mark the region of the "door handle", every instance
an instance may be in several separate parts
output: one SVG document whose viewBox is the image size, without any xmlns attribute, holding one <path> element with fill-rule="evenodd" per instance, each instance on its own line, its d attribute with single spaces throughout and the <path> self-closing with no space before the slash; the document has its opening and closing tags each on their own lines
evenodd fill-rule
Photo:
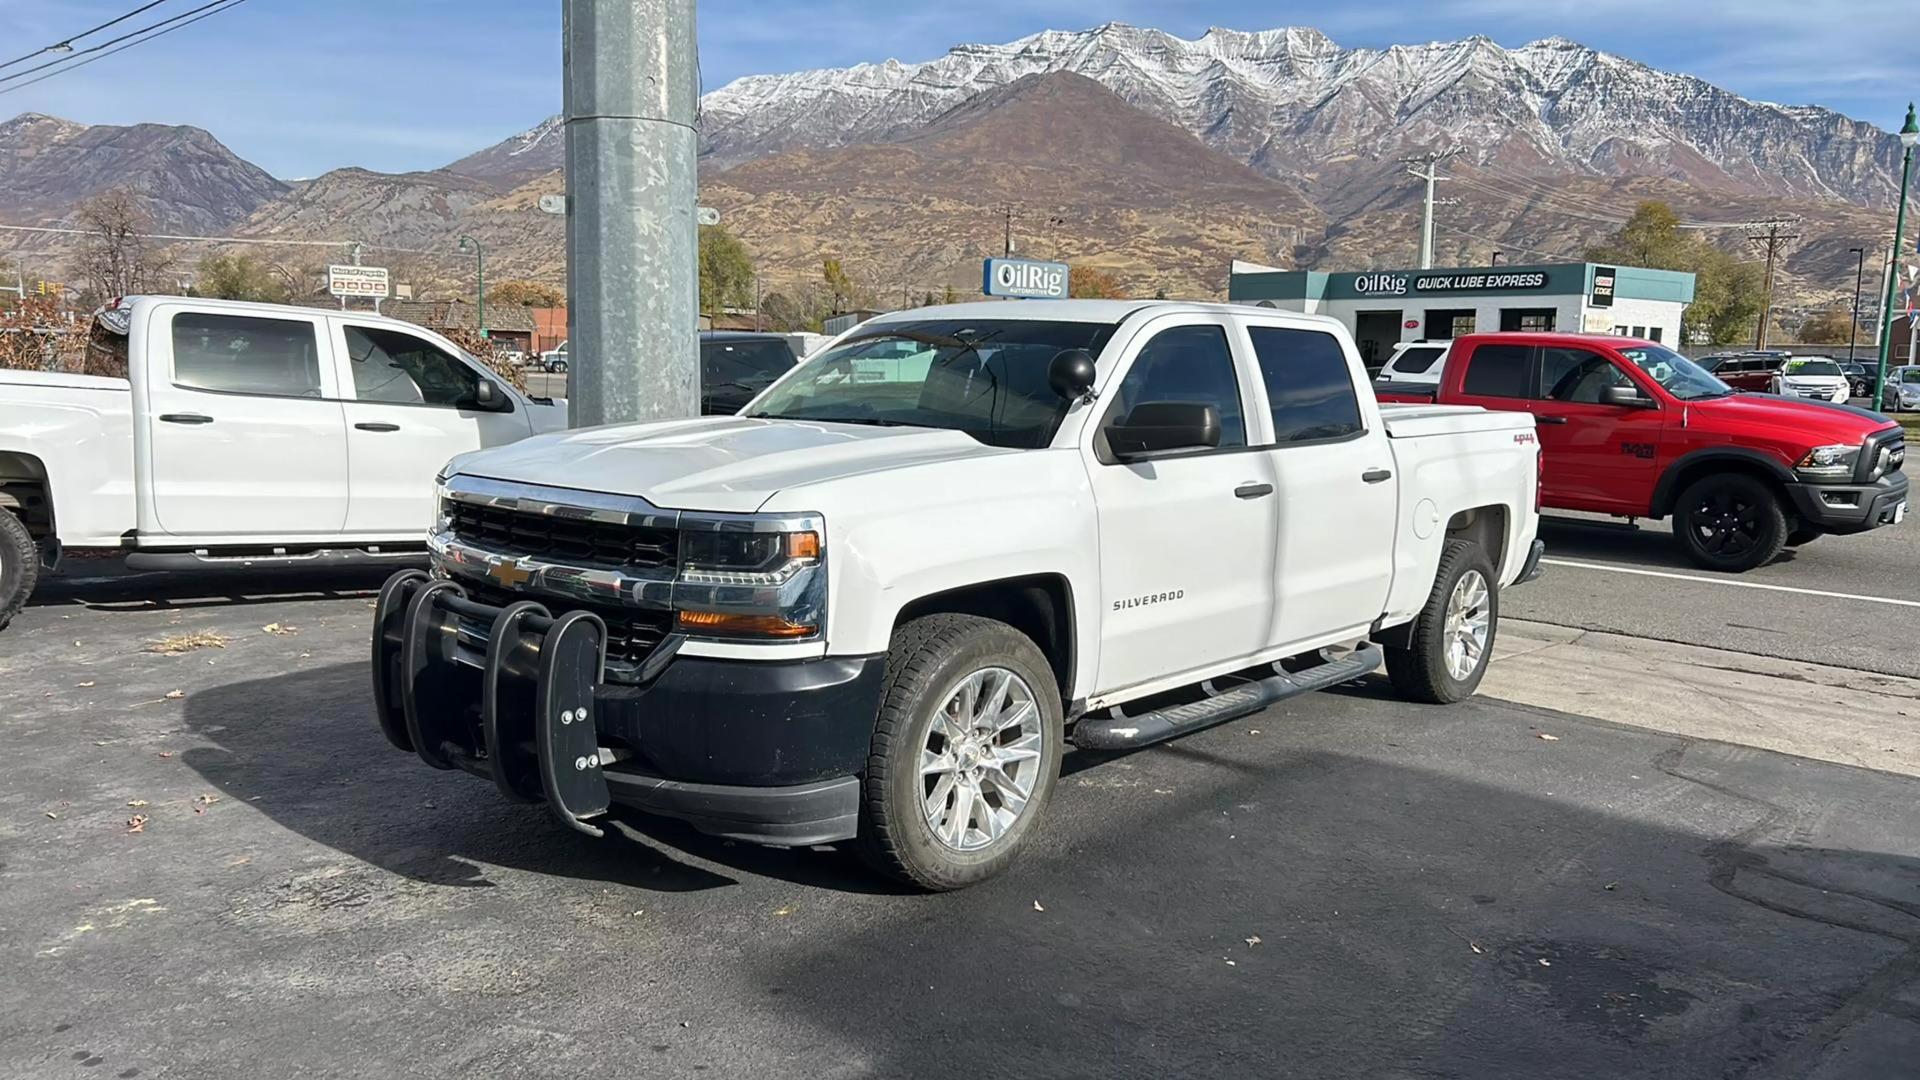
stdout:
<svg viewBox="0 0 1920 1080">
<path fill-rule="evenodd" d="M 204 414 L 188 413 L 171 413 L 159 415 L 158 419 L 163 422 L 180 424 L 195 425 L 208 424 L 213 422 L 213 418 Z"/>
<path fill-rule="evenodd" d="M 1536 425 L 1564 425 L 1569 422 L 1567 417 L 1563 416 L 1536 416 Z"/>
<path fill-rule="evenodd" d="M 394 432 L 400 430 L 399 425 L 386 422 L 361 422 L 354 425 L 355 429 L 372 432 Z"/>
<path fill-rule="evenodd" d="M 1369 484 L 1377 484 L 1392 478 L 1390 469 L 1380 468 L 1372 468 L 1362 473 L 1362 480 Z"/>
<path fill-rule="evenodd" d="M 1262 497 L 1271 494 L 1274 489 L 1273 484 L 1250 482 L 1241 485 L 1235 489 L 1234 493 L 1237 498 L 1244 499 L 1252 499 Z"/>
</svg>

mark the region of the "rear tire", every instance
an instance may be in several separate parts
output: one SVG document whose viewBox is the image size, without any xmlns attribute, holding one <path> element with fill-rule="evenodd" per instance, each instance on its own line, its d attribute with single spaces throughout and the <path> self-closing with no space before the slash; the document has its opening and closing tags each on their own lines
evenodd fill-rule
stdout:
<svg viewBox="0 0 1920 1080">
<path fill-rule="evenodd" d="M 1497 634 L 1499 591 L 1494 569 L 1479 544 L 1454 539 L 1445 543 L 1433 588 L 1426 603 L 1411 628 L 1406 646 L 1384 647 L 1388 676 L 1398 694 L 1408 700 L 1432 704 L 1452 704 L 1472 695 L 1484 675 Z"/>
<path fill-rule="evenodd" d="M 1044 814 L 1058 777 L 1064 739 L 1061 700 L 1051 665 L 1031 639 L 1004 623 L 971 615 L 937 614 L 915 620 L 895 630 L 888 656 L 881 704 L 863 783 L 861 820 L 856 846 L 863 859 L 879 872 L 924 890 L 954 890 L 991 878 L 1007 868 Z"/>
<path fill-rule="evenodd" d="M 1705 477 L 1691 484 L 1678 498 L 1673 517 L 1674 535 L 1682 550 L 1697 566 L 1723 572 L 1743 572 L 1772 561 L 1786 544 L 1789 530 L 1781 501 L 1763 481 L 1741 473 L 1727 473 Z"/>
<path fill-rule="evenodd" d="M 0 630 L 4 630 L 19 611 L 36 586 L 40 567 L 40 555 L 37 545 L 23 522 L 12 512 L 0 509 Z"/>
</svg>

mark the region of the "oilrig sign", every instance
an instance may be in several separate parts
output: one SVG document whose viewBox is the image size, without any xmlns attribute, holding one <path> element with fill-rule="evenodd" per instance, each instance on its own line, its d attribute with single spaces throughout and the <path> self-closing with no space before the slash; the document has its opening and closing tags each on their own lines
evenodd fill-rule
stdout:
<svg viewBox="0 0 1920 1080">
<path fill-rule="evenodd" d="M 989 296 L 1036 299 L 1063 299 L 1069 296 L 1070 267 L 1063 263 L 1007 258 L 990 258 L 984 261 L 982 291 Z"/>
</svg>

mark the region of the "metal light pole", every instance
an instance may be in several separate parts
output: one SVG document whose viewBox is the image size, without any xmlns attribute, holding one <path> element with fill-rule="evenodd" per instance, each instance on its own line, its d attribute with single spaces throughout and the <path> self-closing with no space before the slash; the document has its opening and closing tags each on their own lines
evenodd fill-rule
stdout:
<svg viewBox="0 0 1920 1080">
<path fill-rule="evenodd" d="M 563 18 L 569 292 L 570 421 L 574 426 L 698 416 L 699 402 L 696 183 L 698 81 L 695 0 L 563 0 Z"/>
<path fill-rule="evenodd" d="M 1850 328 L 1848 360 L 1852 362 L 1855 358 L 1858 325 L 1860 314 L 1860 295 L 1863 283 L 1865 248 L 1849 248 L 1848 253 L 1856 254 L 1858 258 L 1855 289 L 1852 307 L 1852 319 Z"/>
<path fill-rule="evenodd" d="M 1904 150 L 1896 224 L 1891 251 L 1894 265 L 1898 262 L 1902 242 L 1910 176 L 1915 144 L 1920 142 L 1920 122 L 1916 121 L 1915 107 L 1911 102 L 1899 138 Z M 1883 390 L 1891 341 L 1891 322 L 1893 315 L 1895 275 L 1890 272 L 1886 275 L 1885 294 L 1882 310 L 1878 318 L 1884 330 L 1879 336 L 1878 364 L 1873 402 L 1876 409 L 1884 403 Z"/>
<path fill-rule="evenodd" d="M 461 235 L 458 239 L 458 251 L 465 252 L 471 250 L 475 256 L 477 288 L 476 297 L 476 324 L 480 337 L 484 339 L 488 338 L 484 305 L 484 254 L 481 244 L 470 235 Z"/>
<path fill-rule="evenodd" d="M 1497 250 L 1492 252 L 1489 266 L 1497 266 L 1499 265 L 1504 253 Z"/>
</svg>

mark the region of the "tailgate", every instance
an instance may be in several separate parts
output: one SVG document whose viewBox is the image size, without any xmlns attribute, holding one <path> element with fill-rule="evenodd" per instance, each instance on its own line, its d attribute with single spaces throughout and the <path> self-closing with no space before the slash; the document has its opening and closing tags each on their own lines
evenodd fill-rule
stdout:
<svg viewBox="0 0 1920 1080">
<path fill-rule="evenodd" d="M 1380 410 L 1388 436 L 1397 439 L 1503 431 L 1532 432 L 1535 426 L 1533 414 L 1526 412 L 1484 410 L 1476 406 L 1383 403 Z"/>
</svg>

